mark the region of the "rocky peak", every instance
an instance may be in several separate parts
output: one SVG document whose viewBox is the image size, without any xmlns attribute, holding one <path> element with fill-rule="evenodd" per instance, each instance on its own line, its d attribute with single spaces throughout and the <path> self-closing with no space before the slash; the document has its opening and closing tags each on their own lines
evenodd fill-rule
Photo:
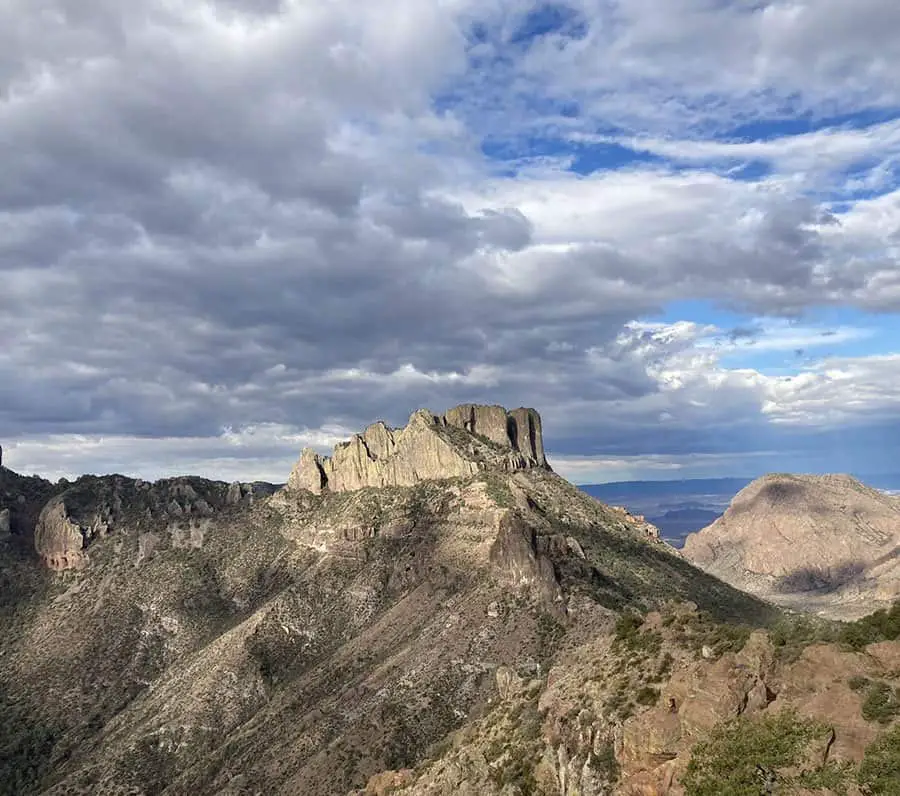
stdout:
<svg viewBox="0 0 900 796">
<path fill-rule="evenodd" d="M 331 456 L 321 456 L 311 449 L 305 448 L 287 483 L 288 490 L 347 492 L 366 487 L 410 486 L 424 480 L 471 476 L 486 469 L 510 472 L 535 468 L 549 469 L 544 452 L 540 414 L 531 408 L 506 409 L 495 405 L 462 404 L 437 416 L 424 408 L 414 412 L 404 428 L 394 429 L 379 421 L 335 447 Z"/>
</svg>

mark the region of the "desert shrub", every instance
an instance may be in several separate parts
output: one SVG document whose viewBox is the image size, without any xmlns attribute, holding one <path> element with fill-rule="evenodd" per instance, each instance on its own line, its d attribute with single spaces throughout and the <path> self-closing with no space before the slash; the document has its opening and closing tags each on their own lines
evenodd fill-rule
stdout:
<svg viewBox="0 0 900 796">
<path fill-rule="evenodd" d="M 799 763 L 810 741 L 828 731 L 822 724 L 798 717 L 793 711 L 783 711 L 775 715 L 753 718 L 741 717 L 716 727 L 708 739 L 695 747 L 682 783 L 688 796 L 758 796 L 765 791 L 767 783 L 775 782 L 788 788 L 799 783 L 797 778 L 780 772 Z"/>
<path fill-rule="evenodd" d="M 604 708 L 607 713 L 618 718 L 623 721 L 632 715 L 634 706 L 631 700 L 632 690 L 627 679 L 621 679 L 617 684 L 615 688 L 608 696 L 604 704 Z"/>
<path fill-rule="evenodd" d="M 881 609 L 871 614 L 843 627 L 839 636 L 839 640 L 854 649 L 861 649 L 869 644 L 889 640 L 895 640 L 900 638 L 900 599 L 893 604 L 890 610 Z"/>
<path fill-rule="evenodd" d="M 643 624 L 644 620 L 642 616 L 630 611 L 626 611 L 620 615 L 615 624 L 614 633 L 615 640 L 626 642 L 633 638 L 638 632 Z"/>
<path fill-rule="evenodd" d="M 774 646 L 781 648 L 797 647 L 801 648 L 811 644 L 835 640 L 836 632 L 834 623 L 815 617 L 807 615 L 786 615 L 770 629 L 770 639 Z"/>
<path fill-rule="evenodd" d="M 870 681 L 867 677 L 859 675 L 851 677 L 848 681 L 848 685 L 853 691 L 858 692 L 865 690 L 870 685 Z"/>
<path fill-rule="evenodd" d="M 648 686 L 644 686 L 639 689 L 635 695 L 635 700 L 638 704 L 648 706 L 655 705 L 659 697 L 659 693 L 658 689 Z"/>
<path fill-rule="evenodd" d="M 699 654 L 704 646 L 709 647 L 716 657 L 727 652 L 738 652 L 743 648 L 753 628 L 740 623 L 726 623 L 717 621 L 704 612 L 677 615 L 669 625 L 674 641 L 683 648 L 690 649 Z"/>
<path fill-rule="evenodd" d="M 43 776 L 47 773 L 52 756 L 56 737 L 52 729 L 39 724 L 27 725 L 23 723 L 18 733 L 12 732 L 12 728 L 5 728 L 0 737 L 0 793 L 20 796 L 40 790 L 38 786 Z"/>
<path fill-rule="evenodd" d="M 534 773 L 534 767 L 539 758 L 543 746 L 540 734 L 541 718 L 534 700 L 519 706 L 504 717 L 504 721 L 512 731 L 498 732 L 487 748 L 485 755 L 489 762 L 489 776 L 497 789 L 523 796 L 530 796 L 539 792 Z"/>
<path fill-rule="evenodd" d="M 649 678 L 649 682 L 660 682 L 664 680 L 671 671 L 674 662 L 674 658 L 670 652 L 666 651 L 659 659 L 655 670 Z"/>
<path fill-rule="evenodd" d="M 900 793 L 900 724 L 883 734 L 868 747 L 857 774 L 857 781 L 867 796 L 895 796 Z"/>
<path fill-rule="evenodd" d="M 816 770 L 802 772 L 797 779 L 797 784 L 808 790 L 819 791 L 824 791 L 842 796 L 846 796 L 848 789 L 848 783 L 852 780 L 854 765 L 849 762 L 830 761 Z"/>
<path fill-rule="evenodd" d="M 869 685 L 862 707 L 862 716 L 868 721 L 875 721 L 882 724 L 889 724 L 900 712 L 900 697 L 890 685 L 879 680 Z"/>
</svg>

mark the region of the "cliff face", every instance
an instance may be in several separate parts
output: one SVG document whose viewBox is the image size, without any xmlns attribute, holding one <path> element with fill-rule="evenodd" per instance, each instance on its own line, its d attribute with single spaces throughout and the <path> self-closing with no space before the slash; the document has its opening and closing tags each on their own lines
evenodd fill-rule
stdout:
<svg viewBox="0 0 900 796">
<path fill-rule="evenodd" d="M 47 504 L 41 512 L 35 530 L 35 549 L 47 567 L 57 571 L 80 568 L 88 561 L 84 551 L 84 539 L 80 526 L 72 521 L 67 514 L 65 503 L 60 497 L 56 497 Z"/>
<path fill-rule="evenodd" d="M 534 468 L 549 469 L 544 452 L 540 416 L 534 409 L 520 408 L 509 411 L 500 406 L 465 404 L 453 408 L 442 415 L 434 415 L 426 410 L 419 410 L 412 415 L 406 427 L 394 430 L 381 422 L 371 425 L 362 433 L 335 447 L 332 457 L 322 457 L 309 448 L 304 450 L 287 483 L 288 490 L 347 492 L 367 487 L 411 486 L 423 480 L 466 477 L 488 469 L 512 472 Z"/>
<path fill-rule="evenodd" d="M 723 516 L 706 528 L 688 536 L 682 552 L 688 560 L 729 583 L 792 608 L 810 609 L 835 618 L 856 618 L 900 597 L 900 501 L 845 475 L 822 476 L 770 474 L 755 481 L 737 494 Z"/>
</svg>

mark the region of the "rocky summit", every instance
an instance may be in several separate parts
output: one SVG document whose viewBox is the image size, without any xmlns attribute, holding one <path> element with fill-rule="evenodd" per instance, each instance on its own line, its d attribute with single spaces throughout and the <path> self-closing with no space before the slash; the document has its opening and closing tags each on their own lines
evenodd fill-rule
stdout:
<svg viewBox="0 0 900 796">
<path fill-rule="evenodd" d="M 687 537 L 683 550 L 685 557 L 702 568 L 737 587 L 791 608 L 810 610 L 835 618 L 855 618 L 887 606 L 900 597 L 900 499 L 870 488 L 848 475 L 805 475 L 771 474 L 756 480 L 737 494 L 723 516 L 701 531 Z"/>
<path fill-rule="evenodd" d="M 9 525 L 0 546 L 0 794 L 241 795 L 419 794 L 589 796 L 608 794 L 706 794 L 721 769 L 757 782 L 754 759 L 780 784 L 808 782 L 868 782 L 865 767 L 890 740 L 900 655 L 887 621 L 852 635 L 854 649 L 844 650 L 832 635 L 785 632 L 780 611 L 692 566 L 642 519 L 598 502 L 552 472 L 544 456 L 540 418 L 535 410 L 465 405 L 441 414 L 418 410 L 402 430 L 376 423 L 324 458 L 306 450 L 284 488 L 180 478 L 150 483 L 114 474 L 54 483 L 0 469 L 0 504 Z M 716 757 L 734 721 L 763 740 L 742 767 Z M 793 741 L 772 758 L 766 727 L 788 721 Z"/>
<path fill-rule="evenodd" d="M 455 407 L 442 415 L 435 415 L 427 410 L 419 410 L 412 415 L 406 427 L 392 430 L 382 422 L 375 423 L 349 441 L 336 445 L 332 457 L 322 457 L 311 449 L 305 448 L 286 485 L 291 489 L 304 489 L 317 493 L 327 490 L 335 492 L 350 491 L 365 487 L 410 486 L 423 480 L 470 476 L 487 469 L 511 472 L 535 467 L 548 468 L 543 447 L 540 415 L 533 409 L 521 408 L 508 411 L 500 406 L 466 404 Z"/>
</svg>

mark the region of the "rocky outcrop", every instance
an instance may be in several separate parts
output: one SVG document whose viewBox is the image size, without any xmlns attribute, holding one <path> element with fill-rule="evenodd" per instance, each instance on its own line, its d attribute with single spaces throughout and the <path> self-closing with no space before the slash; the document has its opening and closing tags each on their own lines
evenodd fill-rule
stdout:
<svg viewBox="0 0 900 796">
<path fill-rule="evenodd" d="M 380 422 L 371 425 L 362 433 L 335 447 L 331 457 L 321 456 L 311 449 L 305 448 L 287 483 L 288 490 L 347 492 L 366 487 L 409 486 L 424 480 L 471 476 L 483 470 L 496 469 L 507 472 L 536 468 L 548 468 L 543 446 L 540 415 L 534 409 L 520 408 L 508 411 L 502 407 L 465 404 L 451 409 L 443 415 L 435 415 L 424 409 L 416 411 L 403 429 L 393 429 Z"/>
<path fill-rule="evenodd" d="M 658 527 L 647 520 L 644 515 L 631 513 L 627 508 L 620 506 L 609 506 L 611 510 L 619 514 L 629 523 L 639 528 L 648 537 L 656 540 L 660 540 L 660 531 Z"/>
<path fill-rule="evenodd" d="M 468 431 L 472 434 L 484 437 L 503 448 L 509 447 L 522 453 L 531 461 L 542 466 L 547 466 L 543 448 L 541 420 L 537 411 L 529 408 L 519 408 L 508 411 L 501 406 L 489 405 L 463 404 L 449 410 L 441 417 L 436 419 L 441 423 Z"/>
<path fill-rule="evenodd" d="M 251 506 L 256 498 L 274 493 L 275 486 L 259 483 L 225 483 L 190 477 L 166 479 L 153 483 L 117 475 L 104 476 L 84 476 L 73 483 L 61 482 L 56 486 L 60 493 L 45 501 L 34 525 L 34 546 L 43 563 L 54 571 L 82 568 L 88 563 L 90 545 L 109 534 L 121 533 L 137 544 L 136 563 L 143 563 L 167 548 L 202 547 L 204 528 L 213 517 L 225 511 L 235 512 Z"/>
<path fill-rule="evenodd" d="M 35 476 L 22 476 L 5 467 L 0 466 L 0 535 L 6 534 L 31 542 L 39 514 L 50 498 L 59 491 L 58 487 L 46 480 Z"/>
<path fill-rule="evenodd" d="M 60 496 L 50 501 L 41 512 L 35 530 L 35 548 L 45 565 L 52 570 L 59 571 L 83 567 L 88 559 L 84 551 L 84 538 L 80 526 L 72 521 L 68 515 L 64 502 Z"/>
<path fill-rule="evenodd" d="M 848 475 L 798 475 L 770 474 L 754 481 L 736 496 L 723 516 L 706 528 L 687 537 L 682 553 L 688 560 L 729 583 L 792 608 L 810 609 L 835 618 L 855 618 L 889 603 L 900 595 L 900 500 L 868 487 Z"/>
</svg>

